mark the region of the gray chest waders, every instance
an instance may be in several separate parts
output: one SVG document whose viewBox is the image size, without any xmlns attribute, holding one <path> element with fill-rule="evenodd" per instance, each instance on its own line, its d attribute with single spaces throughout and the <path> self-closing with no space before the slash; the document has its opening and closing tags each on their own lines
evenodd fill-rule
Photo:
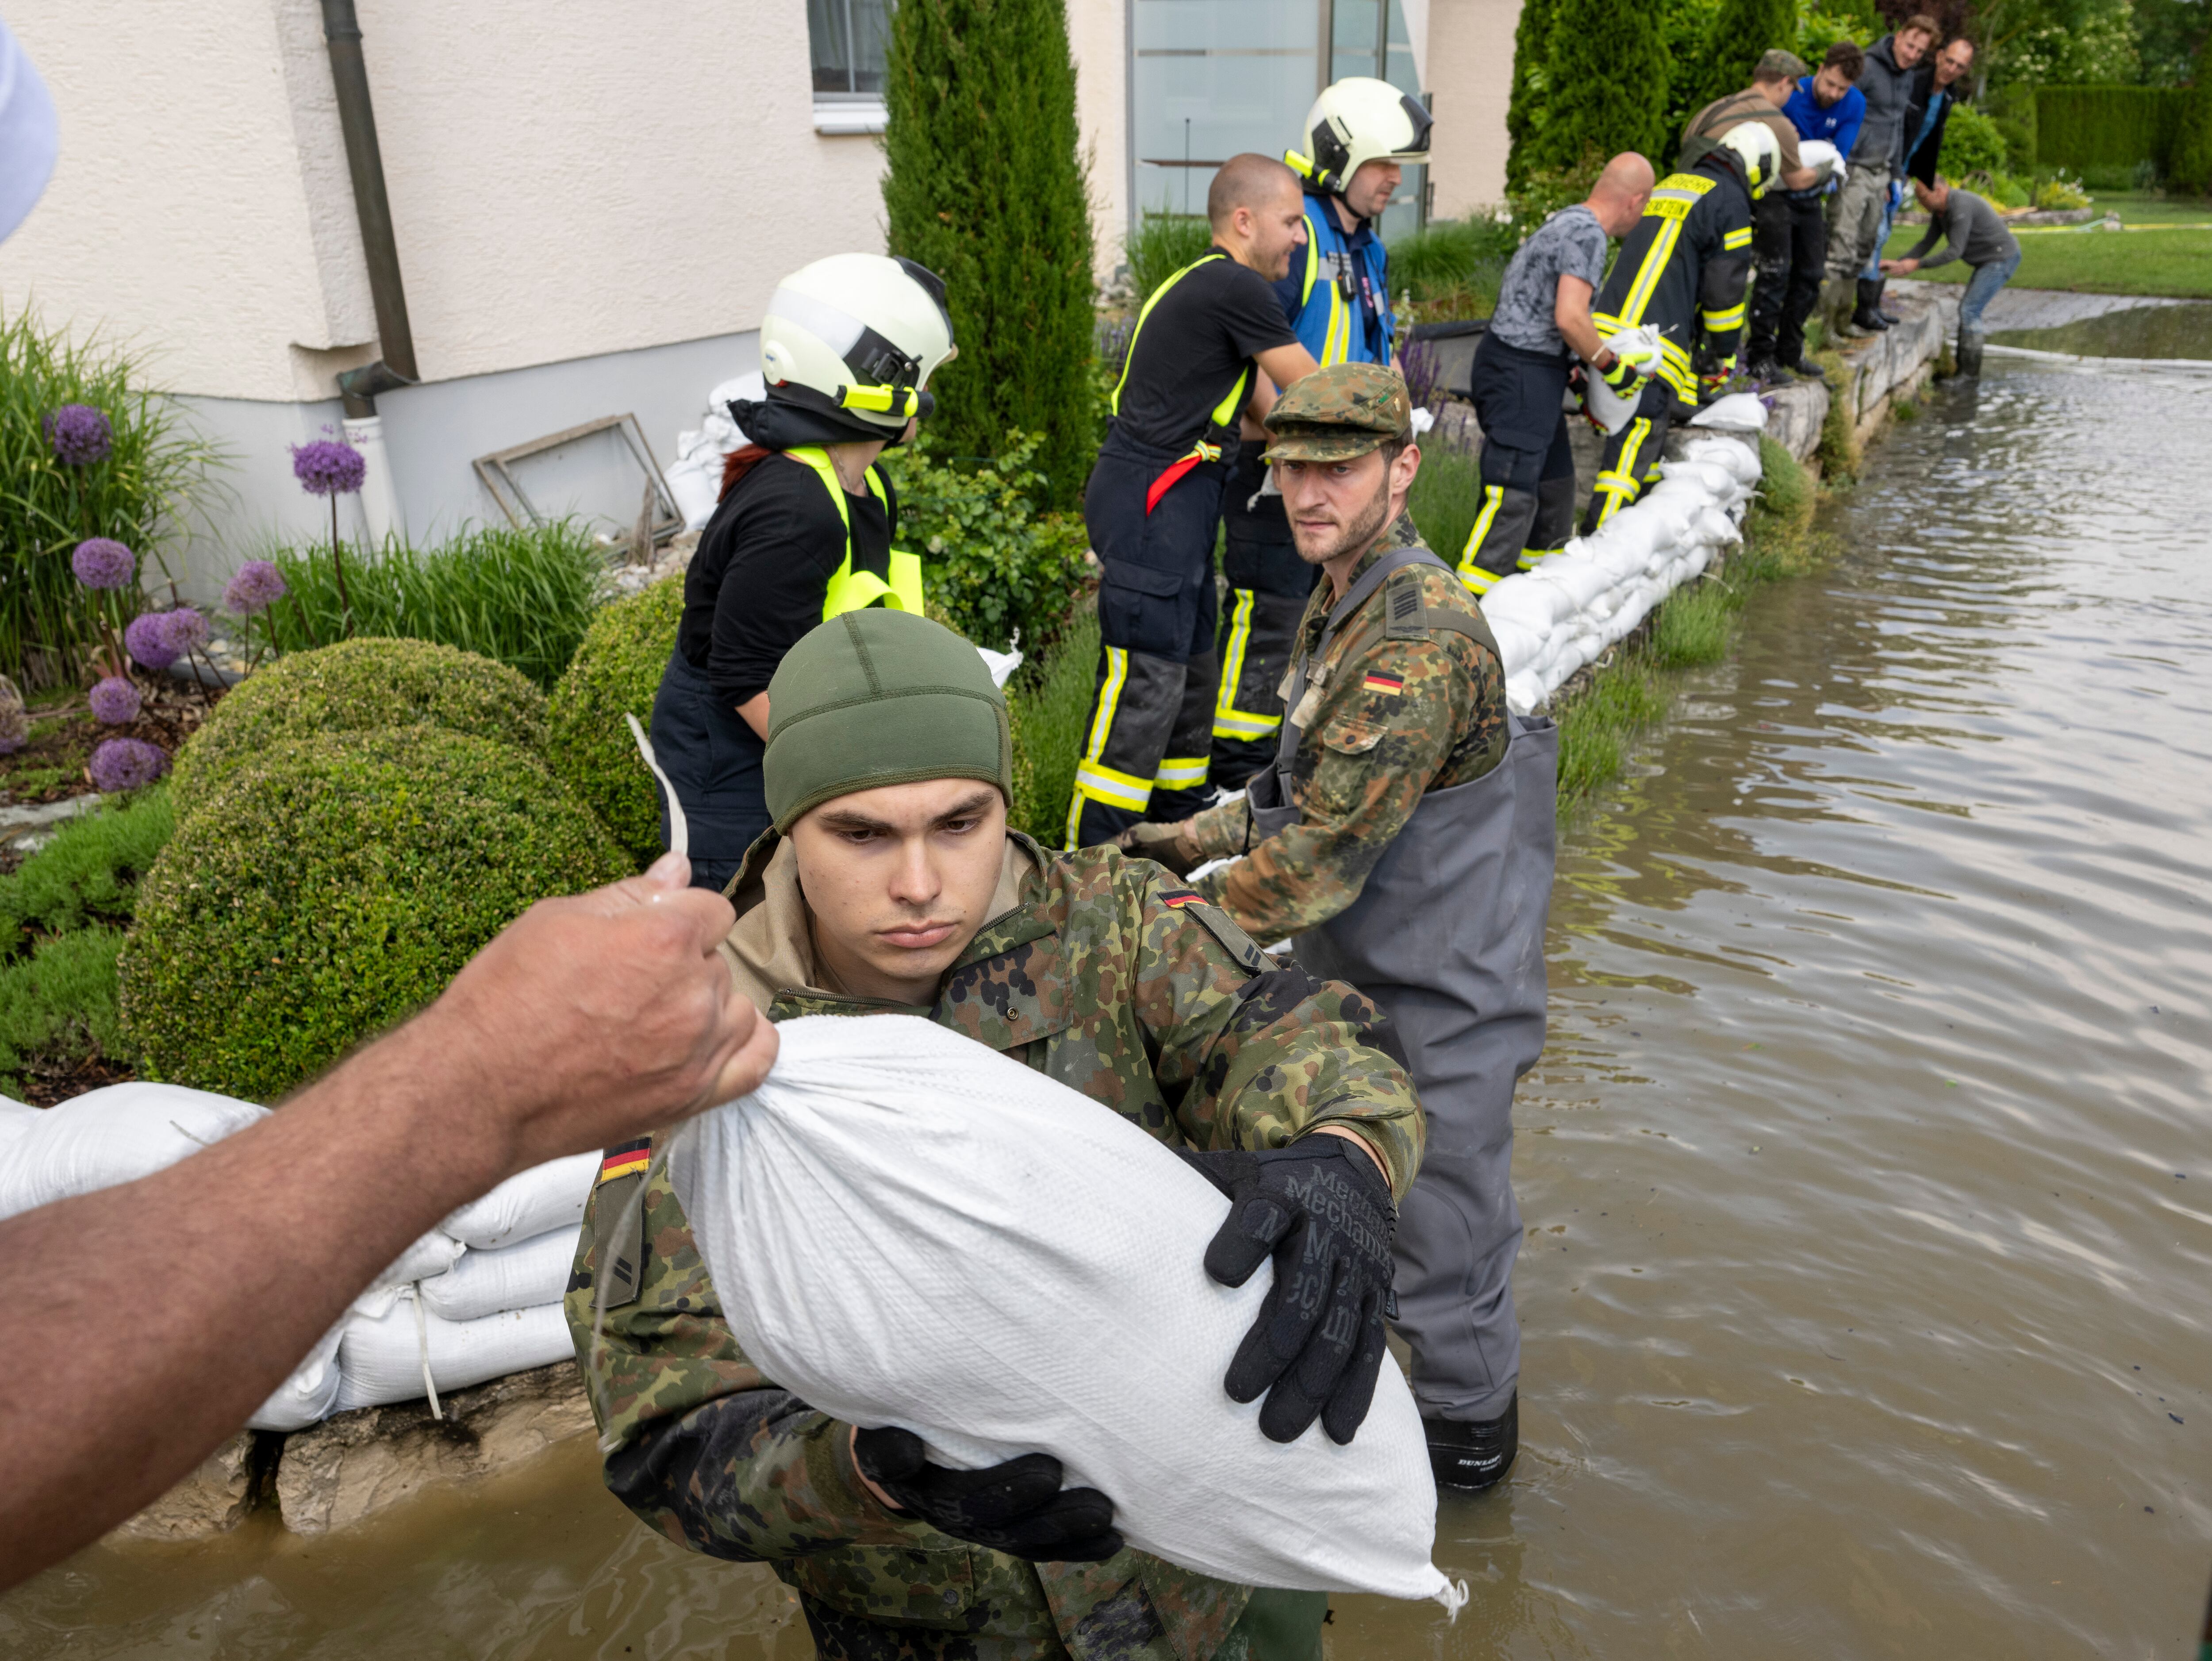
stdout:
<svg viewBox="0 0 2212 1661">
<path fill-rule="evenodd" d="M 1392 1021 L 1429 1118 L 1426 1155 L 1401 1209 L 1395 1245 L 1398 1330 L 1413 1350 L 1413 1387 L 1424 1417 L 1468 1422 L 1502 1415 L 1518 1380 L 1519 1336 L 1510 1280 L 1522 1228 L 1510 1181 L 1512 1088 L 1541 1052 L 1547 1016 L 1544 937 L 1554 863 L 1557 730 L 1547 718 L 1510 717 L 1507 755 L 1483 778 L 1425 795 L 1345 912 L 1295 939 L 1296 960 L 1315 975 L 1346 981 L 1376 1001 Z M 1335 633 L 1397 568 L 1443 562 L 1426 549 L 1407 549 L 1382 555 L 1332 610 L 1313 657 L 1297 663 L 1285 702 L 1294 711 L 1305 693 L 1310 663 L 1324 661 Z M 1274 763 L 1249 785 L 1256 833 L 1267 837 L 1298 821 L 1289 785 L 1302 731 L 1285 718 Z"/>
</svg>

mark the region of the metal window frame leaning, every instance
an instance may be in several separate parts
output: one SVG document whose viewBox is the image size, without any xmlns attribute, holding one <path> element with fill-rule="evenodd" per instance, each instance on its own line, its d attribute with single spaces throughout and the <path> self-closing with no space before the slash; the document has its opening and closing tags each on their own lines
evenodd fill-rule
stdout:
<svg viewBox="0 0 2212 1661">
<path fill-rule="evenodd" d="M 473 470 L 510 524 L 517 528 L 549 523 L 510 470 L 510 464 L 610 430 L 619 433 L 637 463 L 654 499 L 656 513 L 648 532 L 654 545 L 665 543 L 684 529 L 684 519 L 663 474 L 653 459 L 637 417 L 632 412 L 598 419 L 477 458 L 471 463 Z"/>
</svg>

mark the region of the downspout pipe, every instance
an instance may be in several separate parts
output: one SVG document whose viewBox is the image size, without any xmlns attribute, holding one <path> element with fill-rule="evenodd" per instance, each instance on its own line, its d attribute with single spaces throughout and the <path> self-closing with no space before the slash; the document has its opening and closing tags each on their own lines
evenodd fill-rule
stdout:
<svg viewBox="0 0 2212 1661">
<path fill-rule="evenodd" d="M 379 393 L 417 383 L 419 378 L 368 83 L 355 0 L 321 0 L 325 36 L 382 355 L 378 361 L 337 375 L 347 416 L 360 418 L 374 415 Z"/>
</svg>

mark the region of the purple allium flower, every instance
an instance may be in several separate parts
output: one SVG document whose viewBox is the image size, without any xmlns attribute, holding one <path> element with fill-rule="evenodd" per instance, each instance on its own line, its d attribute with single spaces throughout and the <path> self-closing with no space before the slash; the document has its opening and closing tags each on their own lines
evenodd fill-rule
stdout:
<svg viewBox="0 0 2212 1661">
<path fill-rule="evenodd" d="M 131 681 L 124 676 L 112 676 L 101 679 L 91 690 L 88 701 L 92 713 L 97 720 L 107 724 L 125 724 L 136 719 L 143 708 L 141 694 Z"/>
<path fill-rule="evenodd" d="M 125 632 L 125 646 L 131 657 L 145 668 L 156 671 L 165 670 L 182 653 L 180 648 L 172 643 L 168 622 L 169 613 L 148 612 L 133 620 Z"/>
<path fill-rule="evenodd" d="M 80 543 L 71 556 L 72 570 L 80 582 L 94 590 L 114 590 L 126 587 L 135 573 L 135 557 L 123 543 L 106 537 L 93 537 Z"/>
<path fill-rule="evenodd" d="M 192 651 L 205 647 L 210 638 L 210 627 L 204 614 L 187 605 L 162 615 L 167 640 L 174 656 L 182 657 Z"/>
<path fill-rule="evenodd" d="M 223 609 L 238 616 L 256 616 L 289 592 L 287 585 L 276 567 L 269 561 L 253 560 L 245 562 L 227 585 L 223 597 Z"/>
<path fill-rule="evenodd" d="M 157 746 L 132 737 L 106 740 L 92 751 L 88 768 L 94 787 L 103 793 L 111 794 L 138 788 L 159 779 L 169 770 L 169 757 Z"/>
<path fill-rule="evenodd" d="M 108 417 L 96 407 L 70 403 L 46 415 L 43 423 L 45 433 L 58 462 L 70 466 L 85 466 L 106 459 L 112 451 L 112 433 Z"/>
<path fill-rule="evenodd" d="M 307 491 L 322 497 L 356 493 L 362 488 L 366 471 L 365 459 L 356 449 L 342 441 L 325 439 L 292 447 L 294 472 Z"/>
</svg>

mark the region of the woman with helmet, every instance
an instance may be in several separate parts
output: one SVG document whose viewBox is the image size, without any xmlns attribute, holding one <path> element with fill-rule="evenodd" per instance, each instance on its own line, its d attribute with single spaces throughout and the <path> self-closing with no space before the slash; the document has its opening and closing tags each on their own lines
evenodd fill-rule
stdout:
<svg viewBox="0 0 2212 1661">
<path fill-rule="evenodd" d="M 920 613 L 924 601 L 919 556 L 895 549 L 896 499 L 877 461 L 884 448 L 906 442 L 933 406 L 926 383 L 956 352 L 942 281 L 909 260 L 855 253 L 820 259 L 783 279 L 771 300 L 759 334 L 764 398 L 732 402 L 729 414 L 750 442 L 726 458 L 720 496 L 685 576 L 684 606 L 676 643 L 653 707 L 651 742 L 689 822 L 694 885 L 721 888 L 736 873 L 748 846 L 770 824 L 761 767 L 771 718 L 767 687 L 787 649 L 829 616 L 878 604 Z"/>
<path fill-rule="evenodd" d="M 1607 439 L 1583 528 L 1585 536 L 1599 529 L 1655 481 L 1676 401 L 1691 409 L 1722 389 L 1734 375 L 1737 347 L 1746 320 L 1746 293 L 1752 268 L 1753 203 L 1763 197 L 1781 170 L 1782 153 L 1776 134 L 1761 120 L 1735 124 L 1691 166 L 1662 179 L 1624 244 L 1592 308 L 1592 320 L 1605 340 L 1642 326 L 1660 337 L 1656 372 L 1644 384 L 1632 418 Z"/>
</svg>

